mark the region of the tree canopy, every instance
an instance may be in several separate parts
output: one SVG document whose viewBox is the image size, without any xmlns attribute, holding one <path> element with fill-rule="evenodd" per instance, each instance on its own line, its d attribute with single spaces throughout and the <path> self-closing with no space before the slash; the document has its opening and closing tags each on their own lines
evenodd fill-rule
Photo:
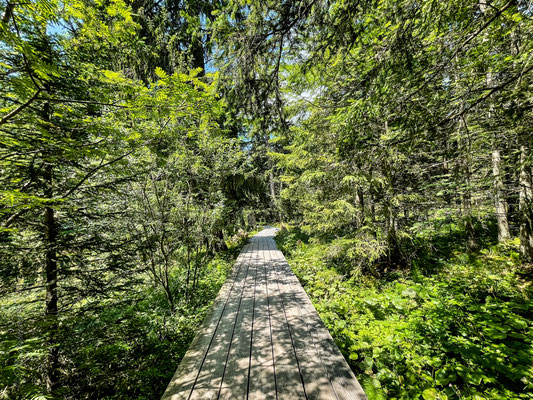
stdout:
<svg viewBox="0 0 533 400">
<path fill-rule="evenodd" d="M 533 109 L 532 105 L 533 5 L 526 0 L 403 0 L 187 1 L 165 0 L 10 0 L 0 3 L 0 398 L 158 398 L 245 240 L 261 221 L 284 226 L 281 242 L 329 328 L 372 398 L 528 398 L 533 390 L 531 288 L 533 257 Z M 467 328 L 443 324 L 440 333 L 428 331 L 418 307 L 430 310 L 431 324 L 471 313 Z M 457 350 L 462 336 L 478 352 L 476 357 Z M 386 329 L 398 343 L 384 343 L 372 329 Z M 487 358 L 506 367 L 495 371 L 480 356 L 497 347 Z M 398 321 L 410 321 L 417 327 L 400 336 Z M 418 336 L 427 336 L 447 350 L 443 355 Z M 442 296 L 453 315 L 434 305 Z M 341 291 L 335 295 L 324 288 L 331 280 Z M 456 285 L 444 295 L 445 275 Z M 398 296 L 420 303 L 393 303 Z M 512 322 L 498 321 L 496 308 Z M 346 306 L 364 322 L 352 321 Z"/>
</svg>

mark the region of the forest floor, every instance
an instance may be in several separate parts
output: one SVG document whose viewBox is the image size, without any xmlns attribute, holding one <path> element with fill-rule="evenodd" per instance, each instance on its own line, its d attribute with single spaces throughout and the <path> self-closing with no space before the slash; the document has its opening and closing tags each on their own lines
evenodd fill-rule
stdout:
<svg viewBox="0 0 533 400">
<path fill-rule="evenodd" d="M 459 245 L 458 232 L 451 228 L 425 237 L 426 246 L 418 251 L 408 267 L 401 269 L 388 267 L 386 263 L 371 266 L 359 267 L 339 245 L 339 240 L 313 238 L 294 227 L 285 227 L 276 238 L 278 244 L 355 373 L 370 399 L 533 399 L 533 306 L 531 280 L 524 277 L 527 273 L 518 262 L 518 240 L 496 245 L 488 237 L 475 252 L 468 252 Z"/>
</svg>

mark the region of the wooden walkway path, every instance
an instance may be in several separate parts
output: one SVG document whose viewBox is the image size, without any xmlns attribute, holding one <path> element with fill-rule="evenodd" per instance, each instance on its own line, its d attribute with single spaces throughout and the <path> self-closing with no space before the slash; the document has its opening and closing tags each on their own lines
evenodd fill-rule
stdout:
<svg viewBox="0 0 533 400">
<path fill-rule="evenodd" d="M 334 342 L 283 255 L 276 247 L 274 240 L 276 229 L 269 227 L 253 237 L 243 249 L 231 273 L 183 359 L 163 396 L 162 400 L 217 399 L 348 399 L 353 400 L 366 399 L 364 392 Z"/>
</svg>

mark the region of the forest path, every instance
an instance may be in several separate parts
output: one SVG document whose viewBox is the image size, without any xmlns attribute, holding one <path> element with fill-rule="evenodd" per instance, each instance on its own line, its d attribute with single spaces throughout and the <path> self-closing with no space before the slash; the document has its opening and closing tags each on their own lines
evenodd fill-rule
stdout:
<svg viewBox="0 0 533 400">
<path fill-rule="evenodd" d="M 243 249 L 232 270 L 179 366 L 162 398 L 163 400 L 194 399 L 348 399 L 353 400 L 366 399 L 365 394 L 317 313 L 302 287 L 273 240 L 278 230 L 267 226 L 263 231 L 255 235 Z"/>
</svg>

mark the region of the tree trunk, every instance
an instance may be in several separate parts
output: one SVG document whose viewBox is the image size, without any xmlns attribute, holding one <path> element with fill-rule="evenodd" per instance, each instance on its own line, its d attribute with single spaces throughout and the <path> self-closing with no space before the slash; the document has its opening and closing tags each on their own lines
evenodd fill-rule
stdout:
<svg viewBox="0 0 533 400">
<path fill-rule="evenodd" d="M 471 187 L 470 188 L 471 183 L 470 170 L 469 166 L 465 163 L 465 190 L 463 194 L 463 208 L 465 215 L 465 227 L 467 239 L 467 246 L 469 250 L 473 250 L 476 248 L 475 233 L 473 218 L 472 208 Z"/>
<path fill-rule="evenodd" d="M 46 371 L 45 382 L 48 393 L 53 394 L 56 392 L 59 386 L 59 347 L 57 341 L 58 330 L 59 326 L 58 321 L 58 274 L 57 251 L 57 223 L 54 208 L 49 204 L 44 210 L 43 218 L 46 250 L 45 257 L 45 291 L 46 295 L 45 304 L 45 320 L 48 337 L 48 351 L 46 363 Z M 43 167 L 43 193 L 45 198 L 52 200 L 54 195 L 54 187 L 53 166 L 48 160 Z M 49 103 L 45 103 L 43 107 L 41 116 L 45 122 L 44 129 L 48 129 L 48 123 L 51 112 Z"/>
<path fill-rule="evenodd" d="M 247 219 L 248 229 L 251 230 L 255 230 L 257 225 L 257 221 L 256 220 L 255 215 L 252 211 L 252 213 L 248 214 Z"/>
<path fill-rule="evenodd" d="M 397 220 L 395 210 L 393 205 L 386 201 L 385 206 L 385 222 L 387 235 L 388 249 L 388 255 L 389 263 L 396 264 L 401 262 L 401 254 L 397 234 Z"/>
<path fill-rule="evenodd" d="M 198 76 L 205 76 L 205 70 L 204 49 L 203 44 L 200 38 L 193 38 L 191 45 L 191 51 L 193 68 L 202 68 Z"/>
<path fill-rule="evenodd" d="M 214 236 L 215 236 L 214 241 L 214 248 L 216 252 L 229 250 L 225 242 L 224 237 L 224 233 L 222 228 L 218 228 L 220 229 L 217 229 Z"/>
<path fill-rule="evenodd" d="M 161 279 L 162 284 L 167 298 L 167 300 L 171 314 L 175 309 L 175 304 L 174 297 L 171 290 L 169 272 L 170 267 L 169 264 L 168 257 L 164 256 L 164 274 L 162 274 Z"/>
<path fill-rule="evenodd" d="M 528 154 L 528 148 L 523 145 L 520 150 L 520 176 L 519 180 L 520 190 L 519 202 L 520 220 L 520 253 L 523 263 L 533 263 L 533 184 L 531 163 L 527 160 Z"/>
<path fill-rule="evenodd" d="M 369 207 L 368 205 L 370 216 L 370 222 L 373 227 L 375 224 L 375 199 L 372 187 L 373 181 L 372 183 L 373 176 L 373 172 L 371 168 L 370 173 L 370 182 L 371 186 L 369 189 Z"/>
<path fill-rule="evenodd" d="M 196 292 L 199 278 L 199 273 L 198 268 L 200 264 L 201 266 L 201 261 L 199 258 L 201 250 L 201 249 L 198 245 L 196 248 L 195 264 L 194 268 L 193 281 L 193 286 L 192 290 L 193 296 Z"/>
<path fill-rule="evenodd" d="M 46 242 L 46 252 L 45 279 L 46 293 L 45 316 L 48 333 L 48 352 L 46 370 L 46 384 L 48 392 L 53 394 L 58 389 L 59 383 L 59 350 L 57 341 L 58 325 L 58 295 L 57 284 L 58 276 L 57 253 L 57 224 L 55 214 L 55 210 L 51 207 L 46 207 L 44 211 L 44 222 Z M 51 165 L 46 165 L 44 172 L 44 176 L 47 187 L 45 193 L 46 198 L 51 199 L 53 195 L 53 170 Z"/>
<path fill-rule="evenodd" d="M 494 183 L 494 191 L 495 211 L 498 227 L 498 241 L 502 242 L 510 238 L 510 234 L 507 213 L 508 206 L 503 193 L 504 186 L 501 171 L 501 157 L 500 150 L 493 150 L 492 155 L 492 160 Z"/>
<path fill-rule="evenodd" d="M 172 314 L 175 310 L 175 306 L 174 297 L 169 286 L 166 283 L 163 287 L 169 308 L 169 309 Z"/>
<path fill-rule="evenodd" d="M 394 206 L 393 201 L 396 192 L 395 189 L 395 180 L 391 169 L 391 165 L 386 161 L 382 164 L 382 174 L 386 179 L 388 187 L 388 197 L 384 203 L 384 209 L 385 223 L 389 252 L 389 262 L 392 264 L 399 263 L 401 256 L 397 235 L 398 228 L 397 223 L 396 207 Z M 385 133 L 388 129 L 388 125 L 385 121 Z"/>
<path fill-rule="evenodd" d="M 276 206 L 276 200 L 275 185 L 273 173 L 272 168 L 271 168 L 269 172 L 269 187 L 271 199 L 272 206 L 275 210 Z"/>
<path fill-rule="evenodd" d="M 463 152 L 462 166 L 461 171 L 463 174 L 464 190 L 462 196 L 462 207 L 464 215 L 464 219 L 466 235 L 467 247 L 470 251 L 474 250 L 477 246 L 475 238 L 475 233 L 473 217 L 471 178 L 470 151 L 471 150 L 469 133 L 467 124 L 465 120 L 462 121 L 467 135 L 467 140 L 464 144 L 459 141 L 460 146 L 459 150 Z"/>
<path fill-rule="evenodd" d="M 186 259 L 187 267 L 186 281 L 185 290 L 185 298 L 187 302 L 189 300 L 190 290 L 190 276 L 191 272 L 190 253 L 190 244 L 186 242 L 186 247 L 187 255 Z"/>
<path fill-rule="evenodd" d="M 355 192 L 355 201 L 357 209 L 358 215 L 357 220 L 357 224 L 356 228 L 359 229 L 365 222 L 365 207 L 363 191 L 358 187 Z"/>
</svg>

